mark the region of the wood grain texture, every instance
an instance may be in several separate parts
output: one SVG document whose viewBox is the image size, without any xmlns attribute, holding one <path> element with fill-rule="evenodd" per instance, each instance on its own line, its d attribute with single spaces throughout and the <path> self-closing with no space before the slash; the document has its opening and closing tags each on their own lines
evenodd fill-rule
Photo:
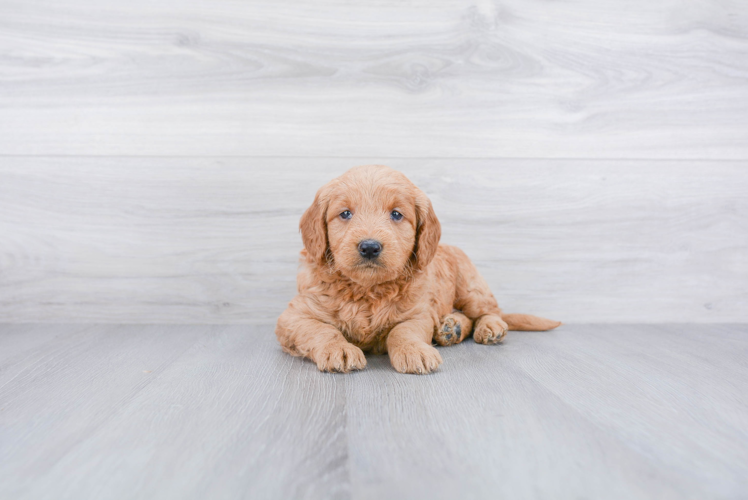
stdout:
<svg viewBox="0 0 748 500">
<path fill-rule="evenodd" d="M 746 328 L 668 325 L 662 327 L 618 326 L 567 326 L 554 333 L 515 333 L 493 351 L 470 342 L 454 350 L 440 349 L 446 361 L 440 371 L 428 380 L 397 377 L 383 359 L 359 375 L 362 387 L 348 385 L 349 441 L 358 466 L 352 469 L 352 488 L 364 498 L 739 498 L 746 490 L 748 402 L 743 395 L 748 374 Z M 738 362 L 725 364 L 725 358 Z"/>
<path fill-rule="evenodd" d="M 0 499 L 20 498 L 38 479 L 38 471 L 51 468 L 100 427 L 120 412 L 136 394 L 155 379 L 175 359 L 209 329 L 185 331 L 178 327 L 167 326 L 136 329 L 119 326 L 47 326 L 25 327 L 0 325 L 0 458 Z"/>
<path fill-rule="evenodd" d="M 345 438 L 345 379 L 320 375 L 315 365 L 282 353 L 269 327 L 252 331 L 244 327 L 189 326 L 172 327 L 191 339 L 199 337 L 187 351 L 182 350 L 168 372 L 148 375 L 152 381 L 109 417 L 107 424 L 88 428 L 88 433 L 69 453 L 48 464 L 43 475 L 16 493 L 15 498 L 41 499 L 51 492 L 59 499 L 110 498 L 236 498 L 259 499 L 288 498 L 349 498 L 347 471 L 347 444 Z M 130 327 L 137 336 L 160 337 L 162 332 L 151 326 Z M 80 480 L 81 472 L 97 481 Z M 143 354 L 155 348 L 143 345 Z M 45 408 L 55 407 L 46 402 Z"/>
<path fill-rule="evenodd" d="M 240 323 L 274 321 L 294 294 L 298 254 L 301 246 L 297 222 L 319 186 L 364 159 L 220 158 L 57 158 L 6 158 L 0 168 L 0 319 L 17 322 Z M 506 311 L 538 314 L 568 322 L 748 322 L 748 179 L 745 162 L 397 159 L 386 163 L 405 172 L 430 195 L 443 226 L 443 242 L 460 246 L 475 262 Z"/>
<path fill-rule="evenodd" d="M 282 353 L 269 326 L 118 326 L 0 325 L 0 498 L 27 499 L 175 498 L 267 498 L 518 499 L 547 498 L 676 499 L 741 498 L 748 488 L 748 399 L 748 328 L 744 325 L 566 325 L 551 333 L 512 332 L 501 346 L 482 346 L 470 341 L 440 350 L 445 362 L 438 372 L 424 377 L 397 374 L 384 356 L 370 356 L 366 370 L 348 375 L 319 373 L 313 364 Z"/>
<path fill-rule="evenodd" d="M 291 0 L 269 2 L 141 0 L 127 2 L 79 0 L 55 1 L 2 0 L 0 8 L 0 155 L 206 155 L 434 157 L 522 157 L 748 159 L 748 7 L 740 0 L 608 1 L 572 0 L 549 2 L 541 0 L 463 1 L 458 0 L 350 2 L 346 0 L 326 0 L 313 5 Z"/>
</svg>

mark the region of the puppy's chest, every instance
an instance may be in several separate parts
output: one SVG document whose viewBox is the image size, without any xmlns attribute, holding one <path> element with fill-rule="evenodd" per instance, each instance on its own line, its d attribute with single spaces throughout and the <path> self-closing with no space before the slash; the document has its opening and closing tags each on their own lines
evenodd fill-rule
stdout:
<svg viewBox="0 0 748 500">
<path fill-rule="evenodd" d="M 393 327 L 404 320 L 404 315 L 398 308 L 396 303 L 375 304 L 366 300 L 361 300 L 346 305 L 338 311 L 338 326 L 348 340 L 364 350 L 381 353 L 386 352 L 385 340 L 388 334 Z"/>
</svg>

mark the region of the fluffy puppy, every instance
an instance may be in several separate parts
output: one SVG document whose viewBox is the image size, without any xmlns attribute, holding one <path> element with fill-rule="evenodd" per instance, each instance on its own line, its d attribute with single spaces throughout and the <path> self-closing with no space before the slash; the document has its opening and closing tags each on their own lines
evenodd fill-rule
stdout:
<svg viewBox="0 0 748 500">
<path fill-rule="evenodd" d="M 401 173 L 384 166 L 356 167 L 322 187 L 299 222 L 304 246 L 297 280 L 298 294 L 277 321 L 276 334 L 283 349 L 290 354 L 310 358 L 321 371 L 344 372 L 364 368 L 367 363 L 363 352 L 388 353 L 393 367 L 399 372 L 424 374 L 434 371 L 443 362 L 440 354 L 432 345 L 432 340 L 442 346 L 459 343 L 472 333 L 475 341 L 482 344 L 495 344 L 503 339 L 507 330 L 547 330 L 559 326 L 559 322 L 527 315 L 503 314 L 488 286 L 468 257 L 458 248 L 439 244 L 441 228 L 428 197 Z"/>
</svg>

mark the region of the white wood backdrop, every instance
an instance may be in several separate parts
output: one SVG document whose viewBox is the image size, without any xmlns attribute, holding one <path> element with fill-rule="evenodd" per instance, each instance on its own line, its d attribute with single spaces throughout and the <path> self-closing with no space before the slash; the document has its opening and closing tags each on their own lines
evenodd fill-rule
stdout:
<svg viewBox="0 0 748 500">
<path fill-rule="evenodd" d="M 353 165 L 382 162 L 405 171 L 431 195 L 444 226 L 444 241 L 460 245 L 478 263 L 506 311 L 538 313 L 569 322 L 681 322 L 748 321 L 748 4 L 737 0 L 629 0 L 376 1 L 262 2 L 221 0 L 41 1 L 0 0 L 0 321 L 197 322 L 272 322 L 293 294 L 299 240 L 296 222 L 318 186 Z"/>
<path fill-rule="evenodd" d="M 299 248 L 298 219 L 320 185 L 362 159 L 224 158 L 55 158 L 9 158 L 0 172 L 5 181 L 0 188 L 1 269 L 0 306 L 5 320 L 20 321 L 40 319 L 133 322 L 237 322 L 274 320 L 293 295 Z M 748 271 L 748 176 L 744 175 L 748 162 L 593 160 L 403 160 L 388 161 L 405 172 L 430 195 L 444 227 L 443 241 L 461 246 L 475 260 L 506 310 L 542 314 L 568 321 L 742 321 L 746 319 Z"/>
</svg>

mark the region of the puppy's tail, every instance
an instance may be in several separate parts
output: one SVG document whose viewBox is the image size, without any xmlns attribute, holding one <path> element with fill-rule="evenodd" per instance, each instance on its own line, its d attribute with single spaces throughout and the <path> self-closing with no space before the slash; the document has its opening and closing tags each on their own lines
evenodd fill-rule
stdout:
<svg viewBox="0 0 748 500">
<path fill-rule="evenodd" d="M 525 314 L 501 314 L 501 318 L 506 322 L 510 331 L 545 331 L 553 329 L 561 325 L 561 322 Z"/>
</svg>

